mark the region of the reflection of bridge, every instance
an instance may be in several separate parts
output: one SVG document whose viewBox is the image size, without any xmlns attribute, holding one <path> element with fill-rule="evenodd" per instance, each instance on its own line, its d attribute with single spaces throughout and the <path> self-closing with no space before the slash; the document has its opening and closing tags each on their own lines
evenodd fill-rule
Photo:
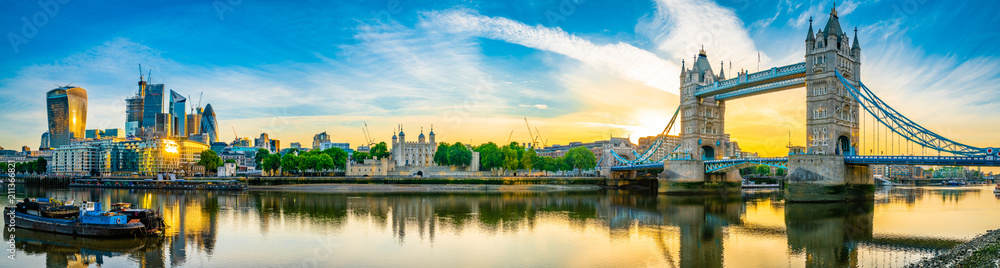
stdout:
<svg viewBox="0 0 1000 268">
<path fill-rule="evenodd" d="M 953 141 L 913 122 L 883 101 L 861 82 L 861 49 L 855 29 L 853 43 L 842 30 L 836 10 L 832 9 L 825 27 L 814 33 L 811 20 L 805 43 L 805 61 L 753 73 L 741 72 L 728 79 L 722 69 L 716 74 L 709 63 L 705 50 L 700 51 L 689 69 L 683 61 L 680 76 L 680 103 L 674 117 L 660 136 L 662 141 L 680 115 L 680 145 L 660 159 L 653 159 L 649 151 L 622 157 L 614 152 L 605 152 L 617 158 L 619 166 L 605 166 L 604 172 L 613 180 L 636 179 L 635 171 L 664 169 L 659 178 L 661 193 L 690 192 L 697 183 L 725 186 L 738 183 L 738 168 L 755 165 L 765 165 L 789 169 L 789 201 L 827 201 L 871 198 L 872 173 L 869 166 L 875 164 L 986 166 L 1000 166 L 1000 152 L 993 148 L 976 147 Z M 721 157 L 730 145 L 725 134 L 725 101 L 801 87 L 805 87 L 807 104 L 806 140 L 802 152 L 779 158 L 725 159 Z M 929 149 L 937 152 L 939 156 L 897 155 L 886 155 L 873 149 L 866 156 L 861 148 L 862 127 L 868 128 L 865 117 L 871 118 L 872 144 L 897 144 L 905 140 L 907 148 Z M 838 188 L 848 187 L 857 190 L 831 196 L 814 194 L 831 187 Z M 660 150 L 661 141 L 655 141 L 649 150 Z M 941 152 L 953 156 L 940 156 Z M 730 173 L 723 176 L 711 174 Z"/>
</svg>

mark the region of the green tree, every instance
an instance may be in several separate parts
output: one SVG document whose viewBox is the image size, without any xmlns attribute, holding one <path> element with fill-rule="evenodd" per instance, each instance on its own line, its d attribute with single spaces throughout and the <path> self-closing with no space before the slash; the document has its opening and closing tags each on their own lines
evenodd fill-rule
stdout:
<svg viewBox="0 0 1000 268">
<path fill-rule="evenodd" d="M 385 142 L 380 142 L 371 148 L 370 151 L 371 156 L 380 160 L 389 156 L 390 154 L 388 150 L 387 146 Z"/>
<path fill-rule="evenodd" d="M 329 148 L 321 152 L 326 155 L 327 155 L 332 159 L 333 166 L 328 169 L 346 169 L 346 163 L 348 155 L 345 151 L 339 148 Z"/>
<path fill-rule="evenodd" d="M 518 160 L 517 156 L 517 152 L 512 148 L 508 146 L 506 146 L 500 150 L 502 150 L 503 157 L 502 168 L 503 168 L 502 172 L 505 176 L 508 170 L 512 170 L 516 171 L 516 170 L 520 164 L 519 158 Z"/>
<path fill-rule="evenodd" d="M 785 168 L 778 168 L 776 171 L 776 176 L 785 176 L 787 171 L 786 170 Z"/>
<path fill-rule="evenodd" d="M 263 160 L 269 156 L 270 152 L 268 149 L 261 148 L 256 151 L 255 157 L 254 155 L 255 160 L 255 164 L 257 168 L 263 170 L 263 168 L 262 164 Z"/>
<path fill-rule="evenodd" d="M 300 157 L 292 153 L 287 153 L 281 157 L 281 167 L 284 172 L 291 172 L 299 170 L 298 168 Z"/>
<path fill-rule="evenodd" d="M 224 163 L 235 163 L 237 162 L 233 159 L 228 159 L 224 160 Z"/>
<path fill-rule="evenodd" d="M 572 168 L 577 169 L 580 171 L 592 169 L 596 166 L 597 162 L 596 156 L 590 150 L 585 147 L 576 147 L 571 149 L 567 152 L 565 156 L 567 164 Z"/>
<path fill-rule="evenodd" d="M 37 174 L 43 174 L 47 173 L 47 161 L 45 158 L 39 157 L 36 161 L 36 170 L 35 170 Z"/>
<path fill-rule="evenodd" d="M 270 154 L 269 156 L 262 161 L 262 168 L 267 171 L 272 172 L 273 172 L 279 169 L 281 164 L 281 156 L 278 154 Z"/>
<path fill-rule="evenodd" d="M 215 172 L 219 166 L 221 166 L 223 163 L 222 159 L 212 150 L 206 150 L 201 152 L 200 159 L 196 164 L 204 166 L 206 169 L 206 173 L 211 172 Z"/>
<path fill-rule="evenodd" d="M 500 149 L 496 144 L 492 142 L 488 142 L 477 147 L 476 151 L 480 153 L 480 167 L 485 170 L 495 171 L 496 170 L 502 168 L 504 158 L 503 154 Z"/>
<path fill-rule="evenodd" d="M 448 161 L 449 165 L 462 166 L 469 166 L 471 159 L 471 152 L 463 143 L 457 142 L 450 146 L 448 156 Z"/>
<path fill-rule="evenodd" d="M 521 158 L 521 166 L 526 169 L 528 170 L 528 174 L 530 175 L 532 171 L 535 167 L 535 163 L 537 160 L 537 152 L 533 149 L 528 149 Z"/>
<path fill-rule="evenodd" d="M 319 158 L 317 154 L 308 154 L 304 156 L 300 156 L 300 160 L 298 163 L 298 169 L 304 172 L 315 171 Z"/>
<path fill-rule="evenodd" d="M 361 164 L 363 164 L 365 159 L 370 159 L 371 157 L 367 152 L 363 152 L 357 151 L 352 154 L 351 159 L 355 162 Z"/>
<path fill-rule="evenodd" d="M 765 165 L 758 165 L 756 168 L 756 172 L 758 175 L 765 176 L 770 175 L 770 167 L 769 167 Z"/>
<path fill-rule="evenodd" d="M 440 142 L 437 147 L 433 159 L 434 163 L 440 166 L 446 166 L 450 165 L 450 160 L 449 155 L 451 148 L 447 143 Z"/>
<path fill-rule="evenodd" d="M 329 154 L 324 153 L 313 157 L 317 158 L 316 159 L 315 169 L 318 171 L 323 172 L 337 168 L 336 160 Z M 338 148 L 332 148 L 338 150 L 343 151 Z M 344 157 L 346 158 L 346 154 Z"/>
<path fill-rule="evenodd" d="M 572 171 L 573 169 L 572 164 L 571 166 L 571 162 L 565 155 L 561 157 L 555 159 L 556 167 L 557 165 L 559 171 Z"/>
</svg>

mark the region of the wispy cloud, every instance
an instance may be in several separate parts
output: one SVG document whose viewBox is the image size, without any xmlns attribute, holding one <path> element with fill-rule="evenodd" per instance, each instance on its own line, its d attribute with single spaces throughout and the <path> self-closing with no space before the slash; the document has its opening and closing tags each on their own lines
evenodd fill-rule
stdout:
<svg viewBox="0 0 1000 268">
<path fill-rule="evenodd" d="M 549 106 L 544 104 L 540 104 L 530 105 L 520 104 L 517 106 L 522 107 L 531 108 L 535 108 L 539 109 L 544 110 L 549 108 Z"/>
<path fill-rule="evenodd" d="M 600 68 L 605 68 L 614 72 L 624 79 L 641 83 L 651 87 L 676 94 L 678 90 L 678 77 L 663 74 L 679 73 L 679 68 L 649 52 L 624 43 L 599 45 L 574 35 L 569 34 L 558 28 L 549 28 L 542 26 L 532 26 L 502 17 L 490 17 L 474 14 L 466 10 L 445 12 L 432 12 L 428 14 L 431 23 L 439 25 L 443 31 L 469 34 L 475 36 L 500 40 L 533 48 L 560 54 Z"/>
<path fill-rule="evenodd" d="M 651 17 L 645 18 L 636 25 L 636 32 L 654 42 L 657 53 L 663 53 L 672 61 L 690 60 L 703 47 L 708 53 L 710 60 L 728 63 L 732 62 L 736 66 L 753 66 L 757 64 L 759 51 L 740 18 L 731 10 L 720 6 L 715 2 L 699 0 L 680 0 L 676 1 L 658 0 L 655 4 L 655 10 Z M 770 58 L 764 53 L 760 53 L 760 59 L 761 65 L 766 66 L 770 63 Z"/>
</svg>

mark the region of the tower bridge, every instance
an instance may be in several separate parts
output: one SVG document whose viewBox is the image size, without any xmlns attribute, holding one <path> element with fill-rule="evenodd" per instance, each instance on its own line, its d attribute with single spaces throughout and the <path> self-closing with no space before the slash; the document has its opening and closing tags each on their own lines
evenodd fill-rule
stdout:
<svg viewBox="0 0 1000 268">
<path fill-rule="evenodd" d="M 741 72 L 728 79 L 722 69 L 716 74 L 708 60 L 708 54 L 702 48 L 688 69 L 687 62 L 683 61 L 680 76 L 680 104 L 663 134 L 668 133 L 680 115 L 680 143 L 669 156 L 653 159 L 649 150 L 629 156 L 622 156 L 614 152 L 605 153 L 616 157 L 618 166 L 610 166 L 611 161 L 604 161 L 603 170 L 612 184 L 635 178 L 638 171 L 662 170 L 658 178 L 659 193 L 679 193 L 732 192 L 740 190 L 739 168 L 761 164 L 789 169 L 785 196 L 788 201 L 841 201 L 873 198 L 874 180 L 870 166 L 876 164 L 990 166 L 1000 166 L 1000 153 L 997 149 L 975 147 L 950 140 L 917 124 L 886 104 L 861 82 L 861 48 L 856 28 L 852 39 L 842 30 L 835 7 L 830 13 L 825 27 L 815 32 L 811 21 L 805 41 L 804 61 L 753 73 Z M 726 101 L 801 87 L 806 88 L 806 136 L 804 153 L 774 158 L 720 159 L 727 146 L 724 138 Z M 910 143 L 954 156 L 875 155 L 864 156 L 859 153 L 861 117 L 868 114 L 889 131 Z M 656 141 L 650 150 L 658 150 L 663 141 Z"/>
</svg>

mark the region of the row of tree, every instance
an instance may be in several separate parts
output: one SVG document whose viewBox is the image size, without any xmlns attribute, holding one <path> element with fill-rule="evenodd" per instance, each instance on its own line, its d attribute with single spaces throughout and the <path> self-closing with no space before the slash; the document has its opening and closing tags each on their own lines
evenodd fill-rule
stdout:
<svg viewBox="0 0 1000 268">
<path fill-rule="evenodd" d="M 755 175 L 758 176 L 770 176 L 772 175 L 780 177 L 785 176 L 787 171 L 785 168 L 777 168 L 773 175 L 770 166 L 764 165 L 756 165 L 758 166 L 744 168 L 739 170 L 740 175 L 743 176 Z"/>
<path fill-rule="evenodd" d="M 41 157 L 40 157 L 35 160 L 26 162 L 14 163 L 14 168 L 16 173 L 31 174 L 42 174 L 46 173 L 47 169 L 47 160 Z"/>
<path fill-rule="evenodd" d="M 596 156 L 588 149 L 584 147 L 578 147 L 570 149 L 564 156 L 556 158 L 545 156 L 538 156 L 534 149 L 526 149 L 515 142 L 499 147 L 494 142 L 490 142 L 474 147 L 473 150 L 480 153 L 480 166 L 481 170 L 498 171 L 502 174 L 506 174 L 509 171 L 515 171 L 521 169 L 526 170 L 530 173 L 537 170 L 541 171 L 552 172 L 578 170 L 586 170 L 594 168 L 597 163 Z"/>
</svg>

